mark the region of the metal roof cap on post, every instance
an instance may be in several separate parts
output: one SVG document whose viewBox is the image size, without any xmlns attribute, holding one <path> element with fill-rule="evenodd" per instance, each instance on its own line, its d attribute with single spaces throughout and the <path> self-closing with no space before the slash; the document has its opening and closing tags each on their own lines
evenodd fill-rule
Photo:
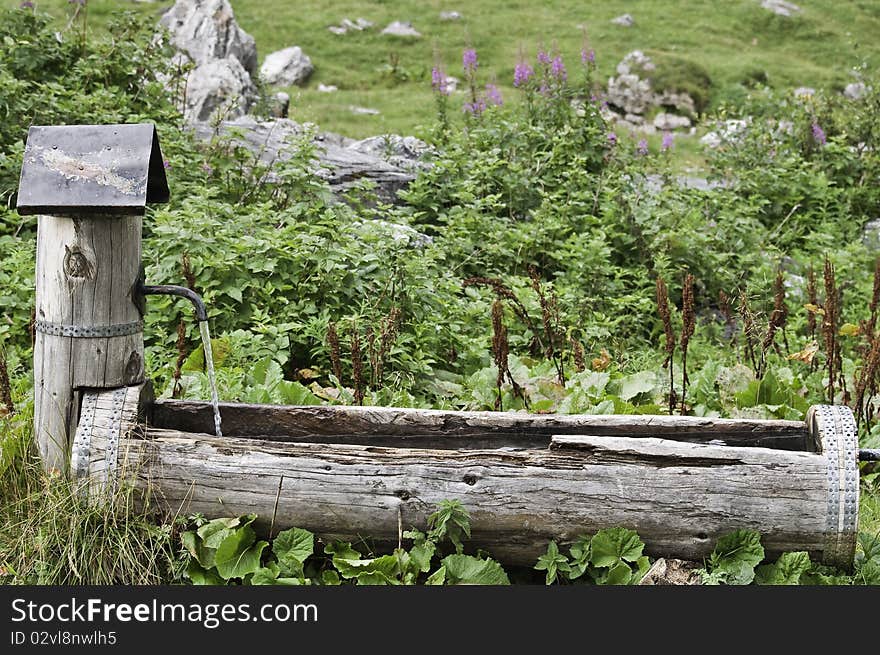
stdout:
<svg viewBox="0 0 880 655">
<path fill-rule="evenodd" d="M 93 214 L 144 215 L 147 203 L 166 203 L 170 196 L 157 133 L 154 124 L 32 126 L 29 130 L 20 179 L 17 206 L 20 215 L 47 214 L 56 216 Z"/>
</svg>

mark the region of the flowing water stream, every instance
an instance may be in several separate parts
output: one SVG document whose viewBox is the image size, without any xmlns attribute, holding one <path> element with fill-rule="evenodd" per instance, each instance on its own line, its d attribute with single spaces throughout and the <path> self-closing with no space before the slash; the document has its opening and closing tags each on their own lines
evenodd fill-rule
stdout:
<svg viewBox="0 0 880 655">
<path fill-rule="evenodd" d="M 221 424 L 221 420 L 215 370 L 209 328 L 207 321 L 199 321 L 199 329 L 203 345 L 206 371 L 208 378 L 211 391 L 211 399 L 214 415 L 215 432 L 217 437 L 222 437 Z"/>
</svg>

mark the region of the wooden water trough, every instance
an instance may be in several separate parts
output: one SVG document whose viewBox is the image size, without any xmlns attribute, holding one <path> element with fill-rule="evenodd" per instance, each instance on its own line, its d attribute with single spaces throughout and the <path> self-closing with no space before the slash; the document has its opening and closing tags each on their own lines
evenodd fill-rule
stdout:
<svg viewBox="0 0 880 655">
<path fill-rule="evenodd" d="M 832 406 L 813 407 L 806 422 L 744 420 L 659 416 L 572 415 L 442 411 L 376 407 L 221 405 L 225 437 L 215 438 L 211 403 L 183 401 L 152 401 L 143 385 L 84 394 L 83 410 L 73 450 L 72 471 L 97 494 L 123 480 L 148 493 L 152 503 L 171 511 L 199 512 L 210 517 L 256 512 L 266 528 L 304 527 L 324 538 L 397 543 L 401 529 L 425 528 L 427 517 L 442 499 L 459 499 L 472 515 L 472 546 L 484 548 L 504 562 L 532 566 L 552 538 L 563 543 L 605 527 L 621 525 L 637 530 L 652 554 L 698 559 L 709 554 L 719 536 L 738 528 L 759 529 L 767 553 L 806 549 L 820 562 L 847 567 L 852 563 L 857 532 L 859 483 L 855 425 L 849 408 Z"/>
<path fill-rule="evenodd" d="M 257 512 L 266 532 L 299 525 L 325 538 L 397 543 L 403 529 L 422 528 L 440 500 L 458 499 L 472 516 L 473 547 L 483 547 L 505 563 L 532 565 L 551 539 L 562 543 L 610 526 L 637 529 L 652 554 L 697 559 L 708 554 L 720 535 L 741 527 L 759 530 L 768 553 L 802 549 L 828 564 L 851 566 L 857 533 L 859 480 L 855 423 L 847 407 L 814 406 L 805 422 L 733 420 L 662 416 L 568 416 L 336 406 L 304 407 L 221 405 L 225 437 L 215 437 L 211 404 L 152 400 L 143 367 L 143 315 L 148 292 L 195 296 L 185 288 L 145 286 L 141 266 L 141 222 L 147 203 L 167 200 L 168 192 L 157 135 L 153 125 L 31 127 L 17 196 L 19 213 L 38 215 L 35 344 L 35 437 L 46 469 L 69 469 L 96 500 L 124 483 L 134 485 L 148 502 L 169 511 L 198 512 L 210 517 Z"/>
</svg>

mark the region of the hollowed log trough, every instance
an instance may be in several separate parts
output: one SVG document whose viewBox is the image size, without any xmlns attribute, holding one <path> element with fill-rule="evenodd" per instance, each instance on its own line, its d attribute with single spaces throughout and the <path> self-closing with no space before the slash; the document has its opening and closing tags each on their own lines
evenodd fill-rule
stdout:
<svg viewBox="0 0 880 655">
<path fill-rule="evenodd" d="M 563 543 L 612 525 L 637 529 L 650 554 L 697 560 L 709 554 L 720 535 L 741 528 L 759 530 L 767 554 L 806 549 L 816 561 L 847 568 L 852 564 L 857 534 L 859 481 L 855 424 L 849 408 L 833 406 L 813 406 L 805 422 L 654 416 L 574 415 L 442 411 L 375 407 L 221 405 L 225 436 L 214 437 L 211 404 L 185 401 L 152 401 L 144 384 L 115 390 L 85 393 L 71 459 L 72 472 L 96 499 L 122 484 L 133 484 L 154 507 L 214 517 L 256 512 L 266 532 L 298 525 L 325 539 L 368 540 L 378 546 L 398 542 L 401 529 L 425 528 L 427 517 L 442 499 L 459 499 L 471 514 L 473 548 L 481 547 L 506 564 L 533 565 L 551 539 Z"/>
</svg>

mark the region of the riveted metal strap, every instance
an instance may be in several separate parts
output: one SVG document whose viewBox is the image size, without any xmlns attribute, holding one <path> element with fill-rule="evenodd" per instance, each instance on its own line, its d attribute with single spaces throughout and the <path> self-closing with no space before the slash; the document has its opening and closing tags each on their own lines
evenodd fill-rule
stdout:
<svg viewBox="0 0 880 655">
<path fill-rule="evenodd" d="M 89 475 L 91 443 L 92 439 L 98 394 L 94 393 L 86 393 L 84 397 L 79 421 L 73 442 L 71 457 L 71 467 L 74 478 L 79 479 L 86 479 Z"/>
<path fill-rule="evenodd" d="M 824 554 L 825 563 L 849 568 L 852 564 L 855 549 L 858 525 L 859 489 L 859 474 L 857 464 L 858 443 L 855 420 L 849 407 L 823 405 L 811 408 L 811 422 L 817 444 L 827 459 L 827 472 L 826 546 Z"/>
<path fill-rule="evenodd" d="M 143 321 L 137 321 L 133 322 L 101 326 L 83 326 L 55 323 L 39 320 L 35 324 L 35 331 L 52 336 L 58 336 L 78 338 L 104 338 L 136 334 L 143 331 Z"/>
<path fill-rule="evenodd" d="M 105 455 L 106 467 L 106 482 L 108 490 L 116 490 L 116 473 L 118 462 L 118 451 L 122 422 L 122 412 L 128 388 L 122 387 L 113 390 L 110 415 L 107 428 L 107 442 Z"/>
</svg>

